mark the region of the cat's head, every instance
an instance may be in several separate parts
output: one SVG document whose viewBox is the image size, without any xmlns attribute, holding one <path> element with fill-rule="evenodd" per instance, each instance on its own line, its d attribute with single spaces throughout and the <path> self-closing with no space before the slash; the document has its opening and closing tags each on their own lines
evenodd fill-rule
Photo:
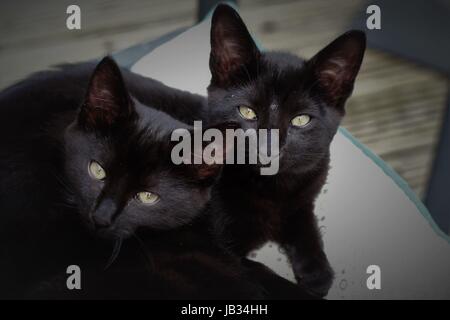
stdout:
<svg viewBox="0 0 450 320">
<path fill-rule="evenodd" d="M 257 47 L 243 22 L 235 10 L 226 5 L 219 5 L 212 16 L 211 35 L 210 69 L 212 77 L 208 90 L 208 101 L 212 122 L 222 120 L 237 122 L 244 129 L 279 129 L 280 172 L 288 170 L 293 173 L 310 170 L 328 156 L 330 143 L 337 130 L 341 120 L 345 113 L 345 102 L 352 92 L 354 83 L 362 61 L 365 49 L 365 34 L 360 31 L 351 31 L 343 34 L 307 61 L 286 53 L 262 52 Z"/>
<path fill-rule="evenodd" d="M 84 102 L 75 120 L 65 131 L 65 176 L 71 187 L 75 203 L 84 221 L 100 235 L 109 238 L 122 238 L 130 236 L 139 228 L 166 229 L 174 228 L 188 223 L 199 214 L 209 199 L 211 186 L 220 172 L 220 164 L 175 165 L 170 158 L 173 145 L 171 138 L 172 130 L 180 128 L 193 129 L 163 113 L 143 105 L 131 97 L 127 90 L 118 67 L 112 59 L 106 57 L 98 65 L 92 75 L 87 90 Z M 169 94 L 172 89 L 167 88 Z"/>
</svg>

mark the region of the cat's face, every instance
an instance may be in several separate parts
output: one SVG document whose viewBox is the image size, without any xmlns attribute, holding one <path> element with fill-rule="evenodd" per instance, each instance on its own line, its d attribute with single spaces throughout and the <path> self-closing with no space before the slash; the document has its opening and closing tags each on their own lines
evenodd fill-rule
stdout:
<svg viewBox="0 0 450 320">
<path fill-rule="evenodd" d="M 71 187 L 79 211 L 84 221 L 101 236 L 109 238 L 124 238 L 133 234 L 137 228 L 170 229 L 186 224 L 198 215 L 209 199 L 211 185 L 221 168 L 214 164 L 206 168 L 202 165 L 173 165 L 170 156 L 172 146 L 170 135 L 174 128 L 187 127 L 163 113 L 141 105 L 129 97 L 122 81 L 119 69 L 111 59 L 105 58 L 99 65 L 92 76 L 85 102 L 80 111 L 79 116 L 68 128 L 65 133 L 66 177 Z"/>
<path fill-rule="evenodd" d="M 365 47 L 365 37 L 363 33 L 355 31 L 347 33 L 337 39 L 308 61 L 304 61 L 292 55 L 281 53 L 262 53 L 258 49 L 238 14 L 229 6 L 219 5 L 212 18 L 210 67 L 212 78 L 208 91 L 208 100 L 212 122 L 221 121 L 235 121 L 244 129 L 279 129 L 280 172 L 289 170 L 290 173 L 306 172 L 328 157 L 330 143 L 345 112 L 344 105 L 352 90 L 354 81 L 360 67 Z"/>
</svg>

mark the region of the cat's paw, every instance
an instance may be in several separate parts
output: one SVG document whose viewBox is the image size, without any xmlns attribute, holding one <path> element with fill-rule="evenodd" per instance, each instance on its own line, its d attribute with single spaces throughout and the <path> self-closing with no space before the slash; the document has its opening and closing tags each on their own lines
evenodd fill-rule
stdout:
<svg viewBox="0 0 450 320">
<path fill-rule="evenodd" d="M 334 277 L 334 273 L 331 267 L 326 259 L 318 259 L 315 261 L 311 260 L 306 263 L 293 263 L 293 270 L 298 284 L 305 288 L 312 294 L 317 297 L 322 298 L 326 296 L 333 283 Z"/>
</svg>

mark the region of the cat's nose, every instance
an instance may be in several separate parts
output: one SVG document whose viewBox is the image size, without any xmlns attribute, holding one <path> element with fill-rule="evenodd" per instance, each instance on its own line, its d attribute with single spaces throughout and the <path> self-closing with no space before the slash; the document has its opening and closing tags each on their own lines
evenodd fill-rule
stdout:
<svg viewBox="0 0 450 320">
<path fill-rule="evenodd" d="M 102 228 L 107 227 L 111 225 L 111 220 L 109 217 L 105 217 L 97 214 L 94 214 L 93 219 L 94 222 L 96 227 Z"/>
<path fill-rule="evenodd" d="M 113 217 L 117 209 L 117 208 L 113 200 L 109 199 L 103 199 L 99 204 L 97 208 L 93 213 L 92 218 L 96 226 L 102 228 L 110 226 L 112 223 Z"/>
</svg>

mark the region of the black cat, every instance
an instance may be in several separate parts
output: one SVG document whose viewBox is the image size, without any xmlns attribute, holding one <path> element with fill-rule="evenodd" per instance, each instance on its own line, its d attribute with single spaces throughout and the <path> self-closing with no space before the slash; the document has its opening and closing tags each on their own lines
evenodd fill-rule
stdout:
<svg viewBox="0 0 450 320">
<path fill-rule="evenodd" d="M 286 53 L 276 52 L 261 52 L 254 43 L 245 25 L 235 10 L 226 5 L 218 5 L 212 17 L 210 67 L 212 78 L 208 90 L 210 125 L 223 120 L 234 122 L 244 129 L 279 129 L 279 172 L 275 175 L 260 175 L 260 165 L 227 165 L 210 204 L 218 218 L 216 225 L 234 251 L 243 256 L 269 240 L 277 241 L 289 256 L 297 281 L 319 296 L 325 296 L 332 284 L 333 274 L 325 253 L 314 213 L 314 202 L 326 180 L 330 158 L 329 146 L 345 113 L 344 104 L 352 91 L 355 78 L 359 70 L 365 49 L 365 34 L 360 31 L 351 31 L 339 37 L 307 61 Z"/>
<path fill-rule="evenodd" d="M 124 71 L 124 81 L 120 70 L 112 59 L 106 57 L 97 66 L 90 64 L 66 66 L 58 70 L 41 73 L 7 89 L 0 94 L 0 252 L 0 298 L 211 298 L 229 298 L 300 297 L 308 297 L 259 264 L 242 262 L 233 255 L 217 249 L 201 214 L 210 196 L 210 191 L 221 171 L 221 164 L 174 165 L 170 157 L 172 146 L 170 137 L 173 130 L 180 128 L 193 129 L 158 109 L 167 111 L 180 120 L 189 121 L 200 118 L 205 99 L 167 87 L 153 80 L 143 78 Z M 66 290 L 66 268 L 74 263 L 82 269 L 82 290 Z M 115 246 L 113 257 L 116 261 L 105 270 L 113 242 Z M 271 295 L 272 289 L 280 290 L 281 296 Z M 122 245 L 119 257 L 115 259 Z"/>
<path fill-rule="evenodd" d="M 299 299 L 305 300 L 316 299 L 309 293 L 277 275 L 263 264 L 246 259 L 242 260 L 231 254 L 223 252 L 211 242 L 211 236 L 199 228 L 202 224 L 206 229 L 208 224 L 196 223 L 194 227 L 188 226 L 160 232 L 142 233 L 124 244 L 120 255 L 111 267 L 106 270 L 100 259 L 81 260 L 80 266 L 82 271 L 82 290 L 67 290 L 66 283 L 68 276 L 65 272 L 56 273 L 45 279 L 36 283 L 28 289 L 24 297 L 28 299 L 174 299 L 282 299 L 286 300 Z"/>
</svg>

